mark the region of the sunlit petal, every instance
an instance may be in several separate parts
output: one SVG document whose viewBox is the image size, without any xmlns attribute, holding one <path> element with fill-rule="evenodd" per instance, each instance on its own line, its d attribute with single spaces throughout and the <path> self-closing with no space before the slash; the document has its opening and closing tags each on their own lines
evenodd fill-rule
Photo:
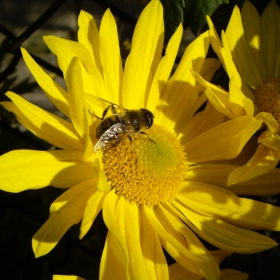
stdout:
<svg viewBox="0 0 280 280">
<path fill-rule="evenodd" d="M 43 151 L 21 150 L 15 150 L 17 151 L 12 151 L 0 157 L 0 165 L 1 189 L 10 192 L 19 192 L 28 189 L 39 189 L 50 185 L 61 188 L 68 188 L 81 182 L 96 176 L 96 171 L 94 167 L 87 164 L 82 161 L 83 154 L 79 152 L 54 150 L 56 151 Z"/>
</svg>

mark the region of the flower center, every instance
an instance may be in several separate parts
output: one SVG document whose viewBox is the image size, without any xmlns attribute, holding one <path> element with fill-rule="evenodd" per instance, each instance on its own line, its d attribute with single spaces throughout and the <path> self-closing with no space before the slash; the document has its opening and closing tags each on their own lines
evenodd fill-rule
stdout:
<svg viewBox="0 0 280 280">
<path fill-rule="evenodd" d="M 103 155 L 104 171 L 112 188 L 114 188 L 117 194 L 122 195 L 130 201 L 135 201 L 139 206 L 140 204 L 155 205 L 161 202 L 174 199 L 177 193 L 181 187 L 185 177 L 186 167 L 186 160 L 183 148 L 178 140 L 170 133 L 160 126 L 154 125 L 148 131 L 147 135 L 138 133 L 132 136 L 132 141 L 126 139 L 120 142 L 116 147 L 106 150 Z"/>
<path fill-rule="evenodd" d="M 254 93 L 255 97 L 255 103 L 258 107 L 260 111 L 265 112 L 271 113 L 275 120 L 280 124 L 280 79 L 278 78 L 272 78 L 267 82 L 258 86 Z"/>
</svg>

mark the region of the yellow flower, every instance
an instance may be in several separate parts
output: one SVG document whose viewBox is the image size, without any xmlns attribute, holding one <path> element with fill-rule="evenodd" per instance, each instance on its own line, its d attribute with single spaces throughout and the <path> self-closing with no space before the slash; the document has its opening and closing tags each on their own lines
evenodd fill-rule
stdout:
<svg viewBox="0 0 280 280">
<path fill-rule="evenodd" d="M 173 76 L 168 80 L 182 36 L 182 26 L 180 25 L 168 44 L 165 56 L 161 56 L 163 41 L 163 11 L 159 0 L 152 0 L 142 12 L 133 35 L 131 52 L 128 57 L 123 71 L 119 48 L 116 24 L 109 10 L 104 14 L 99 32 L 93 19 L 88 13 L 80 12 L 78 42 L 47 36 L 45 40 L 52 52 L 57 55 L 59 67 L 63 70 L 68 92 L 64 90 L 39 67 L 26 51 L 22 50 L 25 62 L 40 86 L 54 104 L 71 122 L 41 109 L 11 92 L 7 94 L 13 102 L 1 102 L 4 107 L 15 114 L 19 121 L 36 135 L 57 146 L 61 150 L 43 151 L 17 150 L 0 156 L 0 172 L 1 188 L 6 191 L 19 192 L 28 189 L 37 189 L 50 185 L 60 188 L 70 188 L 53 202 L 50 209 L 50 217 L 34 236 L 32 242 L 36 257 L 44 255 L 53 249 L 70 226 L 81 221 L 80 239 L 87 233 L 101 209 L 108 231 L 100 266 L 100 279 L 168 279 L 168 267 L 163 253 L 162 246 L 184 269 L 207 279 L 218 279 L 220 271 L 214 258 L 199 240 L 197 235 L 221 249 L 239 253 L 249 253 L 261 251 L 276 246 L 275 241 L 250 229 L 280 230 L 280 210 L 276 207 L 249 199 L 238 197 L 226 188 L 226 179 L 235 166 L 221 162 L 236 157 L 250 138 L 259 128 L 262 122 L 251 116 L 245 116 L 224 122 L 224 116 L 208 104 L 205 110 L 195 114 L 206 100 L 190 71 L 192 69 L 209 80 L 219 66 L 216 60 L 204 60 L 210 41 L 207 32 L 198 37 L 187 49 Z M 93 148 L 96 143 L 95 130 L 101 121 L 88 112 L 100 110 L 98 103 L 91 102 L 95 96 L 130 109 L 146 108 L 155 114 L 154 125 L 144 134 L 136 134 L 103 152 L 95 153 Z M 257 185 L 263 179 L 274 186 L 275 182 L 269 179 L 274 170 L 248 185 L 236 185 L 242 189 Z"/>
<path fill-rule="evenodd" d="M 280 42 L 278 39 L 278 31 L 280 27 L 280 10 L 275 2 L 271 1 L 260 17 L 256 9 L 249 1 L 245 1 L 242 10 L 241 15 L 237 5 L 234 9 L 226 31 L 222 32 L 221 41 L 209 17 L 207 18 L 210 30 L 211 43 L 226 71 L 230 79 L 229 92 L 211 84 L 195 74 L 197 80 L 207 88 L 206 95 L 215 108 L 231 119 L 246 115 L 255 116 L 256 119 L 263 121 L 263 126 L 258 141 L 259 145 L 255 154 L 245 165 L 234 170 L 229 177 L 229 184 L 233 184 L 256 177 L 271 170 L 278 164 L 280 156 L 280 138 L 279 134 L 280 112 L 280 69 L 279 62 L 280 58 L 279 51 Z"/>
</svg>

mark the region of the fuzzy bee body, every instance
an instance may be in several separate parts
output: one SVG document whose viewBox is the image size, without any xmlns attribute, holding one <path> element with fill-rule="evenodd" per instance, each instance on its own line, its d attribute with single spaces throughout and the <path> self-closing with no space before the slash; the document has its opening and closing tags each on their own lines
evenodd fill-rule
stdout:
<svg viewBox="0 0 280 280">
<path fill-rule="evenodd" d="M 120 141 L 124 140 L 125 138 L 129 138 L 132 142 L 131 136 L 137 133 L 145 133 L 144 131 L 148 129 L 152 126 L 153 122 L 153 115 L 148 109 L 129 110 L 117 105 L 112 104 L 104 110 L 101 123 L 99 125 L 96 129 L 96 137 L 98 140 L 94 148 L 94 151 L 97 152 L 101 150 L 105 150 L 112 147 L 118 145 Z M 106 118 L 110 109 L 113 113 Z"/>
</svg>

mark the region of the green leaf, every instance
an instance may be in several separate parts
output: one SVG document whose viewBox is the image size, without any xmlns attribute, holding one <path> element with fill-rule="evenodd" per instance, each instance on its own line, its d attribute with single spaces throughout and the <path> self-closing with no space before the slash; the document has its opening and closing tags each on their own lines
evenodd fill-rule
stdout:
<svg viewBox="0 0 280 280">
<path fill-rule="evenodd" d="M 185 6 L 183 10 L 184 22 L 184 27 L 189 26 L 194 34 L 197 35 L 198 32 L 201 28 L 206 22 L 206 15 L 207 15 L 211 16 L 217 7 L 222 4 L 227 4 L 230 2 L 227 0 L 185 0 Z"/>
<path fill-rule="evenodd" d="M 175 31 L 180 23 L 183 22 L 183 9 L 185 6 L 185 1 L 183 0 L 161 0 L 164 10 L 164 14 L 165 34 L 165 41 L 168 41 Z"/>
</svg>

